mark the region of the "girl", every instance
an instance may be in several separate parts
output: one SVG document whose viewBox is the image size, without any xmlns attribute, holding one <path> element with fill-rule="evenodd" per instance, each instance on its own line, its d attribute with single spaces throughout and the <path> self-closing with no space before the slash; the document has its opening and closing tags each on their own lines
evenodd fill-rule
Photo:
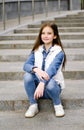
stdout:
<svg viewBox="0 0 84 130">
<path fill-rule="evenodd" d="M 57 25 L 53 23 L 45 23 L 41 28 L 38 36 L 34 46 L 28 59 L 25 63 L 23 68 L 26 72 L 24 76 L 24 84 L 26 92 L 28 96 L 30 102 L 30 106 L 26 113 L 25 112 L 25 117 L 32 117 L 36 115 L 39 112 L 38 107 L 38 102 L 37 102 L 39 98 L 51 99 L 53 103 L 55 112 L 55 115 L 58 117 L 64 116 L 65 113 L 64 112 L 63 107 L 61 103 L 60 95 L 61 91 L 64 87 L 64 80 L 62 72 L 62 67 L 64 67 L 66 59 L 66 56 L 62 46 L 58 32 Z"/>
</svg>

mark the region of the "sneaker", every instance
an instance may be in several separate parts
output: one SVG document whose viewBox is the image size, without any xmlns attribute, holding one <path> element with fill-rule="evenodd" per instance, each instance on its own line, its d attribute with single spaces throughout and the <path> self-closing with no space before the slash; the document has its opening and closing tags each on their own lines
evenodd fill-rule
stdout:
<svg viewBox="0 0 84 130">
<path fill-rule="evenodd" d="M 59 105 L 54 105 L 55 113 L 55 114 L 57 117 L 61 117 L 65 115 L 64 110 L 62 105 L 61 104 Z"/>
<path fill-rule="evenodd" d="M 30 105 L 29 109 L 26 111 L 25 116 L 26 117 L 33 117 L 39 112 L 38 108 L 38 104 L 32 104 L 34 105 Z"/>
</svg>

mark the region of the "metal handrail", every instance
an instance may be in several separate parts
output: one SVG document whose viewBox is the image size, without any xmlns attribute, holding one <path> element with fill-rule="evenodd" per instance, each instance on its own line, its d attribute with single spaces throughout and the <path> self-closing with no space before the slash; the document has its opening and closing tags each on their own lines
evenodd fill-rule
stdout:
<svg viewBox="0 0 84 130">
<path fill-rule="evenodd" d="M 74 9 L 73 8 L 72 4 L 72 0 L 70 0 L 70 10 Z"/>
<path fill-rule="evenodd" d="M 21 21 L 20 20 L 21 17 L 20 12 L 21 12 L 20 8 L 20 6 L 21 8 L 20 3 L 21 5 L 20 0 L 18 0 L 18 23 L 19 25 Z"/>
<path fill-rule="evenodd" d="M 58 10 L 60 13 L 61 2 L 62 1 L 58 0 Z"/>
<path fill-rule="evenodd" d="M 3 14 L 2 17 L 3 25 L 4 31 L 6 27 L 5 18 L 5 0 L 3 0 L 3 6 L 2 4 L 3 7 L 2 8 L 3 12 L 2 10 Z"/>
<path fill-rule="evenodd" d="M 3 3 L 2 7 L 3 6 L 2 10 L 3 8 L 3 17 L 2 15 L 3 19 L 2 22 L 3 20 L 3 27 L 5 31 L 6 27 L 6 23 L 5 12 L 5 0 L 2 0 L 2 5 Z M 20 26 L 21 20 L 21 1 L 19 0 L 17 1 L 18 7 L 18 23 Z M 30 1 L 32 2 L 32 20 L 36 19 L 35 18 L 35 0 Z M 45 2 L 45 16 L 48 17 L 48 0 L 43 1 Z M 58 10 L 60 13 L 61 1 L 61 0 L 58 0 Z M 70 9 L 72 9 L 72 0 L 70 0 Z"/>
<path fill-rule="evenodd" d="M 45 8 L 46 12 L 45 10 L 46 17 L 48 17 L 48 0 L 45 0 L 45 6 L 46 10 Z"/>
<path fill-rule="evenodd" d="M 34 17 L 35 13 L 34 15 L 35 4 L 35 0 L 32 0 L 32 20 L 34 20 Z"/>
</svg>

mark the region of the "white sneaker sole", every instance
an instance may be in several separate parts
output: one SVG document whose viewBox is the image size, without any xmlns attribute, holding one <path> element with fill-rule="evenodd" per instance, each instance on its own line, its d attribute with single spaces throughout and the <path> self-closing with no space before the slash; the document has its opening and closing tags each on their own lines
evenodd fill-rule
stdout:
<svg viewBox="0 0 84 130">
<path fill-rule="evenodd" d="M 40 112 L 38 110 L 36 113 L 31 115 L 26 115 L 25 113 L 25 118 L 31 118 L 35 116 Z"/>
<path fill-rule="evenodd" d="M 55 114 L 57 118 L 58 117 L 64 117 L 65 115 L 66 114 L 59 115 Z"/>
</svg>

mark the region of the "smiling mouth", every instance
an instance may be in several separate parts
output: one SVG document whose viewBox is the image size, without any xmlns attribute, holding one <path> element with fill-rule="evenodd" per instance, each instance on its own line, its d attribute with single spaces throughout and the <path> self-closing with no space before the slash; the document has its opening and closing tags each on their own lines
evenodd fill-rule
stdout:
<svg viewBox="0 0 84 130">
<path fill-rule="evenodd" d="M 43 39 L 46 40 L 50 40 L 48 39 Z"/>
</svg>

